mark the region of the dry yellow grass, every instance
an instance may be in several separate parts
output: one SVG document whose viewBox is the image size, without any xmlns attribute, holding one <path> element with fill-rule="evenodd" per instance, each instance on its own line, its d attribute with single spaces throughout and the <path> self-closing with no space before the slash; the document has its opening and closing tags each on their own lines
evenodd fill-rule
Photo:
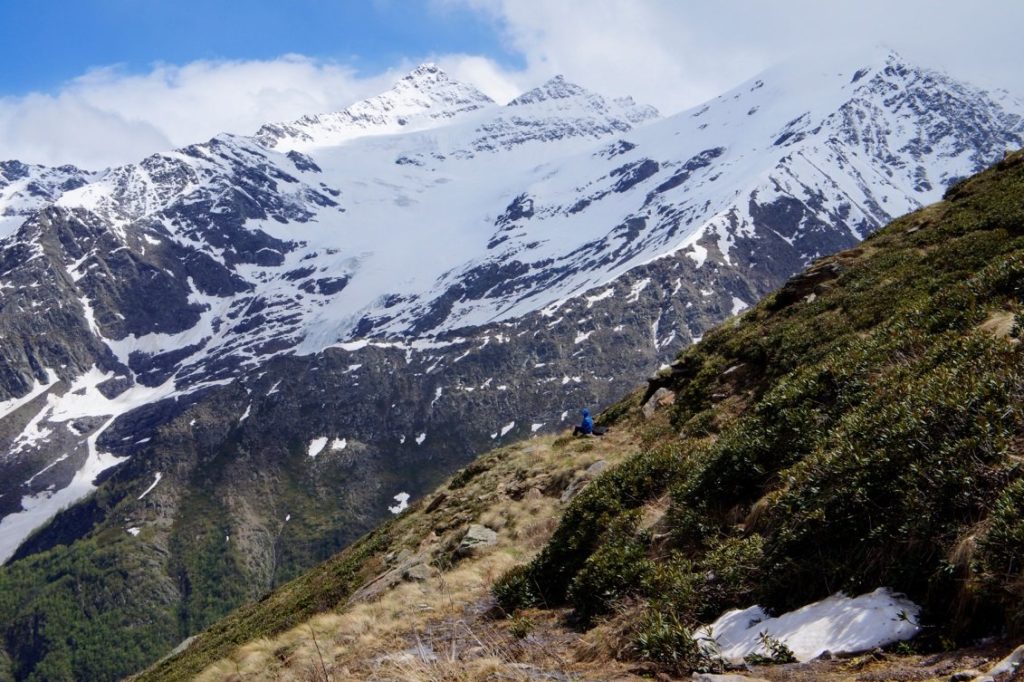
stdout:
<svg viewBox="0 0 1024 682">
<path fill-rule="evenodd" d="M 274 638 L 257 640 L 239 647 L 231 655 L 207 668 L 197 679 L 206 682 L 219 680 L 341 682 L 361 680 L 414 682 L 536 679 L 530 672 L 540 668 L 558 669 L 572 665 L 560 642 L 547 645 L 538 637 L 528 634 L 529 646 L 523 645 L 504 622 L 492 620 L 485 613 L 492 583 L 510 568 L 531 558 L 551 536 L 564 506 L 559 497 L 568 481 L 601 458 L 613 465 L 636 451 L 636 443 L 627 432 L 612 431 L 606 437 L 575 440 L 538 437 L 491 453 L 480 460 L 485 469 L 456 490 L 441 488 L 438 493 L 448 496 L 430 515 L 424 509 L 435 496 L 429 496 L 400 520 L 403 549 L 420 554 L 442 558 L 470 522 L 482 524 L 498 532 L 497 544 L 421 581 L 402 582 L 367 601 L 349 604 L 336 613 L 322 614 Z M 579 638 L 569 633 L 561 633 L 573 642 Z M 553 620 L 543 627 L 559 629 Z M 450 520 L 458 521 L 453 528 L 445 528 Z"/>
</svg>

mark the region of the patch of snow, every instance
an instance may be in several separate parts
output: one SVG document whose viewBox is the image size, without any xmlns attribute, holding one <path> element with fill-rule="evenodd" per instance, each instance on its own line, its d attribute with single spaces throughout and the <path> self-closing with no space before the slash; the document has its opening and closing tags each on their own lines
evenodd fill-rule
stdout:
<svg viewBox="0 0 1024 682">
<path fill-rule="evenodd" d="M 318 437 L 309 442 L 307 451 L 308 457 L 314 458 L 322 452 L 328 443 L 328 437 Z"/>
<path fill-rule="evenodd" d="M 443 388 L 438 386 L 435 390 L 435 394 L 430 404 L 431 407 L 433 407 L 435 403 L 439 400 L 443 393 Z"/>
<path fill-rule="evenodd" d="M 578 332 L 573 343 L 577 345 L 587 340 L 592 334 L 593 330 L 586 332 Z"/>
<path fill-rule="evenodd" d="M 285 519 L 285 523 L 286 522 L 290 521 L 291 515 L 289 514 L 287 514 Z"/>
<path fill-rule="evenodd" d="M 68 458 L 68 454 L 65 453 L 39 471 L 27 480 L 23 485 L 28 486 L 39 476 L 58 464 Z M 82 435 L 79 433 L 75 432 L 75 435 Z"/>
<path fill-rule="evenodd" d="M 347 439 L 343 438 L 334 438 L 331 443 L 331 451 L 339 451 L 344 450 L 347 446 Z"/>
<path fill-rule="evenodd" d="M 835 654 L 862 652 L 914 637 L 921 629 L 918 623 L 920 608 L 904 596 L 895 594 L 888 588 L 880 588 L 870 593 L 851 598 L 840 593 L 774 618 L 767 615 L 761 607 L 755 606 L 741 610 L 729 610 L 712 624 L 698 629 L 693 636 L 714 649 L 728 661 L 741 664 L 745 656 L 759 651 L 759 635 L 766 633 L 788 646 L 798 661 L 812 660 L 827 650 Z"/>
<path fill-rule="evenodd" d="M 628 302 L 636 302 L 645 288 L 650 284 L 651 280 L 650 278 L 644 278 L 637 282 L 632 286 L 629 294 L 626 300 Z"/>
<path fill-rule="evenodd" d="M 243 414 L 240 418 L 238 423 L 240 424 L 246 420 L 250 416 L 252 404 L 250 403 Z"/>
<path fill-rule="evenodd" d="M 278 388 L 281 384 L 281 380 L 278 380 L 271 388 L 266 395 L 269 396 L 279 392 Z"/>
<path fill-rule="evenodd" d="M 136 499 L 141 500 L 147 496 L 156 486 L 162 478 L 162 473 L 157 471 L 153 483 Z"/>
<path fill-rule="evenodd" d="M 708 252 L 706 248 L 695 242 L 690 244 L 693 250 L 692 253 L 685 254 L 696 263 L 696 267 L 699 268 L 703 265 L 707 258 Z"/>
<path fill-rule="evenodd" d="M 503 437 L 509 433 L 515 426 L 515 420 L 503 426 L 500 430 L 500 436 Z"/>
<path fill-rule="evenodd" d="M 535 433 L 542 428 L 545 424 L 543 423 L 534 423 L 532 424 L 531 425 L 531 433 Z"/>
<path fill-rule="evenodd" d="M 732 307 L 731 314 L 734 315 L 738 314 L 749 307 L 749 304 L 734 295 L 732 298 Z"/>
<path fill-rule="evenodd" d="M 594 303 L 607 299 L 614 295 L 614 288 L 610 288 L 594 296 L 585 297 L 587 304 L 588 309 L 592 307 Z"/>
<path fill-rule="evenodd" d="M 394 506 L 389 506 L 388 509 L 391 513 L 395 515 L 399 514 L 407 508 L 410 495 L 405 492 L 400 492 L 392 498 L 398 503 Z"/>
<path fill-rule="evenodd" d="M 138 536 L 140 532 L 140 528 L 138 527 L 131 527 L 126 529 L 127 533 L 128 533 L 133 536 Z"/>
<path fill-rule="evenodd" d="M 415 441 L 417 445 L 422 445 L 426 438 L 426 433 L 424 432 L 422 433 L 421 433 L 416 437 Z"/>
</svg>

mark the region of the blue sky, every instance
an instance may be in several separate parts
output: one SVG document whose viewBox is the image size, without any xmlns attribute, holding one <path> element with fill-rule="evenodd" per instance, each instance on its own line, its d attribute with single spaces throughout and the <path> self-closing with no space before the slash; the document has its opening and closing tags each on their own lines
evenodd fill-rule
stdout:
<svg viewBox="0 0 1024 682">
<path fill-rule="evenodd" d="M 709 2 L 678 0 L 0 0 L 0 158 L 47 164 L 71 163 L 94 169 L 137 160 L 145 155 L 199 141 L 221 132 L 251 134 L 263 124 L 339 109 L 385 90 L 421 61 L 435 61 L 454 78 L 472 83 L 501 103 L 557 74 L 608 96 L 629 95 L 669 115 L 697 105 L 784 59 L 816 60 L 821 53 L 869 50 L 881 43 L 898 50 L 909 60 L 985 88 L 1004 88 L 1024 100 L 1024 45 L 1017 34 L 1024 23 L 1024 3 L 1019 0 L 785 0 L 716 0 Z"/>
<path fill-rule="evenodd" d="M 197 60 L 266 60 L 290 53 L 351 64 L 361 73 L 378 73 L 404 59 L 441 53 L 481 54 L 507 67 L 523 66 L 521 56 L 505 48 L 494 21 L 465 5 L 411 0 L 0 0 L 0 95 L 21 95 L 34 90 L 49 91 L 95 67 L 117 65 L 128 73 L 145 72 L 155 63 L 182 64 Z"/>
</svg>

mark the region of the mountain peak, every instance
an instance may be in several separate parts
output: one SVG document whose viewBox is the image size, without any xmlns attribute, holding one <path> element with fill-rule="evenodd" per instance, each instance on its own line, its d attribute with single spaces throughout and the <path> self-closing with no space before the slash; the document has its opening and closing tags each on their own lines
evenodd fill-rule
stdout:
<svg viewBox="0 0 1024 682">
<path fill-rule="evenodd" d="M 455 102 L 462 103 L 475 102 L 481 104 L 493 104 L 493 100 L 474 86 L 450 77 L 448 73 L 432 62 L 426 62 L 417 67 L 395 83 L 391 90 L 354 105 L 350 109 L 366 104 L 377 104 L 389 99 L 399 98 L 403 99 L 416 98 L 418 106 L 425 108 L 440 105 L 445 105 Z"/>
<path fill-rule="evenodd" d="M 582 97 L 596 97 L 597 95 L 576 84 L 566 80 L 564 76 L 560 74 L 554 76 L 540 86 L 526 92 L 509 102 L 509 106 L 518 106 L 546 101 Z"/>
<path fill-rule="evenodd" d="M 267 125 L 258 131 L 256 137 L 261 144 L 281 151 L 300 150 L 312 147 L 335 145 L 365 135 L 386 134 L 428 128 L 460 116 L 495 104 L 493 100 L 474 86 L 454 79 L 434 63 L 423 63 L 396 82 L 390 90 L 356 103 L 340 112 L 308 116 L 291 123 Z"/>
<path fill-rule="evenodd" d="M 415 68 L 395 84 L 394 89 L 400 89 L 404 86 L 410 86 L 419 89 L 445 84 L 453 84 L 470 88 L 474 88 L 471 85 L 459 83 L 453 79 L 442 69 L 434 63 L 430 62 L 426 62 Z"/>
<path fill-rule="evenodd" d="M 413 77 L 417 76 L 444 73 L 442 69 L 434 62 L 424 62 L 410 72 L 407 77 Z"/>
</svg>

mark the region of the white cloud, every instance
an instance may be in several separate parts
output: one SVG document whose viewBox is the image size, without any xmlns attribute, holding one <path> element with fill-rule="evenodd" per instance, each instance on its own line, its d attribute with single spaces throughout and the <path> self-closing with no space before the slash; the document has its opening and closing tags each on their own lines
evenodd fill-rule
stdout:
<svg viewBox="0 0 1024 682">
<path fill-rule="evenodd" d="M 538 83 L 530 81 L 527 73 L 505 69 L 488 58 L 469 55 L 448 55 L 435 58 L 438 65 L 454 79 L 473 84 L 498 103 L 504 104 Z"/>
<path fill-rule="evenodd" d="M 1024 4 L 1016 0 L 980 0 L 974 3 L 946 0 L 864 0 L 854 1 L 787 0 L 773 3 L 727 0 L 699 4 L 663 0 L 429 0 L 439 7 L 466 6 L 492 19 L 505 49 L 522 56 L 523 69 L 506 68 L 485 56 L 443 53 L 431 57 L 456 78 L 473 83 L 501 104 L 558 73 L 611 97 L 628 94 L 669 114 L 696 105 L 778 61 L 800 55 L 807 58 L 841 49 L 868 49 L 885 42 L 913 61 L 942 69 L 983 87 L 1003 87 L 1024 96 L 1024 70 L 1018 68 L 1024 53 L 1015 32 L 1024 20 Z M 49 164 L 73 163 L 91 169 L 137 160 L 146 154 L 207 139 L 220 132 L 251 133 L 265 122 L 292 120 L 306 114 L 339 110 L 359 99 L 383 91 L 421 60 L 409 58 L 382 73 L 363 77 L 348 65 L 293 55 L 265 61 L 199 61 L 181 66 L 156 65 L 146 74 L 129 74 L 116 67 L 95 69 L 52 92 L 0 99 L 0 157 Z"/>
<path fill-rule="evenodd" d="M 746 0 L 717 0 L 705 3 L 666 0 L 434 0 L 441 5 L 466 5 L 491 17 L 510 48 L 524 56 L 527 73 L 533 81 L 558 73 L 609 95 L 628 93 L 669 113 L 698 104 L 779 61 L 796 57 L 814 60 L 816 54 L 872 48 L 881 43 L 901 51 L 909 60 L 941 69 L 983 87 L 1003 87 L 1024 95 L 1024 71 L 1018 67 L 1024 54 L 1018 34 L 1024 15 L 1024 4 L 1016 0 L 982 0 L 970 3 L 948 0 L 872 0 L 753 2 Z"/>
<path fill-rule="evenodd" d="M 145 74 L 126 74 L 116 67 L 96 69 L 66 84 L 56 94 L 31 94 L 25 97 L 0 99 L 0 157 L 47 164 L 73 163 L 91 169 L 135 160 L 150 153 L 207 139 L 220 132 L 252 133 L 265 122 L 290 120 L 305 114 L 341 109 L 356 100 L 385 89 L 400 75 L 398 70 L 363 79 L 346 66 L 291 55 L 268 61 L 198 61 L 182 66 L 158 65 Z"/>
<path fill-rule="evenodd" d="M 97 68 L 63 85 L 56 93 L 0 98 L 0 158 L 52 165 L 71 163 L 91 170 L 139 160 L 145 155 L 205 140 L 221 132 L 253 134 L 263 123 L 294 120 L 304 115 L 340 110 L 360 99 L 383 92 L 420 62 L 406 59 L 382 73 L 363 77 L 347 66 L 290 54 L 272 61 L 197 61 L 182 66 L 158 65 L 144 74 L 129 74 L 117 67 Z M 498 102 L 507 102 L 525 89 L 524 74 L 505 69 L 481 56 L 454 54 L 425 58 L 436 62 L 457 79 L 473 83 Z"/>
</svg>

